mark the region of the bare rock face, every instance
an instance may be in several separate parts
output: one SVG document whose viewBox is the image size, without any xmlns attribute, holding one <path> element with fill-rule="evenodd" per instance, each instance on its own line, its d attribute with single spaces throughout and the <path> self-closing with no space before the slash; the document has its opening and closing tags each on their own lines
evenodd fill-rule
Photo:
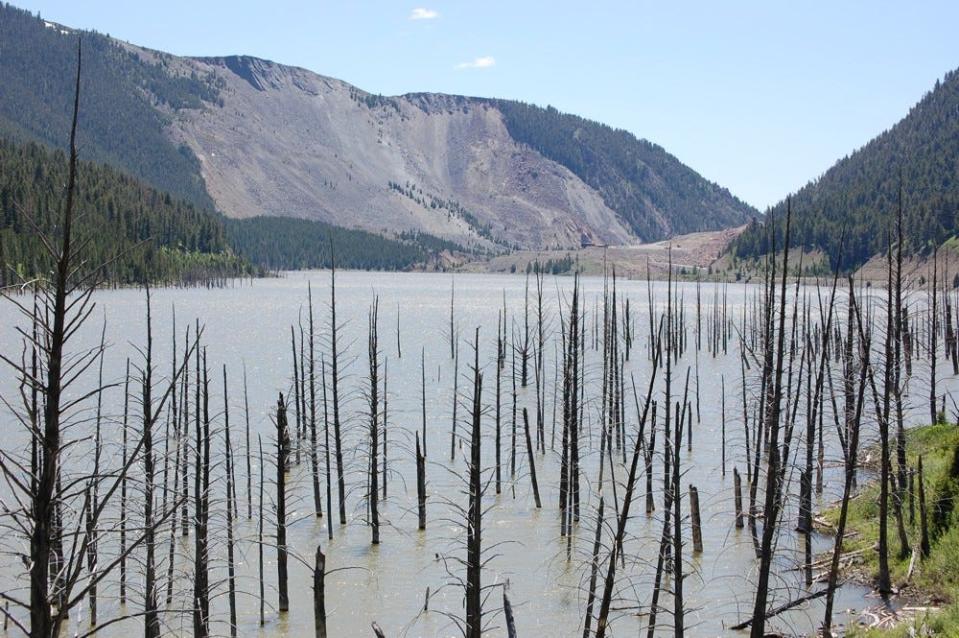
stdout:
<svg viewBox="0 0 959 638">
<path fill-rule="evenodd" d="M 200 160 L 202 175 L 218 208 L 228 216 L 280 215 L 318 219 L 338 225 L 382 232 L 423 231 L 468 245 L 555 248 L 579 246 L 581 242 L 624 244 L 635 239 L 616 213 L 607 206 L 600 195 L 569 170 L 512 139 L 497 108 L 480 100 L 432 94 L 386 97 L 370 95 L 346 83 L 297 68 L 248 57 L 177 59 L 178 72 L 205 75 L 213 71 L 221 81 L 219 104 L 175 113 L 169 130 L 175 141 L 189 146 Z"/>
</svg>

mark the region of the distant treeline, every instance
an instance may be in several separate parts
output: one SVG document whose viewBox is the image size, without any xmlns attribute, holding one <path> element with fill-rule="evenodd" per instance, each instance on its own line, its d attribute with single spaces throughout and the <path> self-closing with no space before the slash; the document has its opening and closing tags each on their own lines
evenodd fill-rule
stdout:
<svg viewBox="0 0 959 638">
<path fill-rule="evenodd" d="M 269 270 L 292 270 L 330 267 L 334 255 L 337 267 L 373 270 L 406 270 L 425 263 L 442 250 L 463 251 L 457 244 L 423 233 L 404 233 L 395 239 L 360 230 L 340 228 L 320 221 L 281 217 L 260 216 L 241 220 L 224 219 L 228 238 L 234 252 Z M 335 254 L 331 254 L 331 237 Z"/>
<path fill-rule="evenodd" d="M 252 274 L 255 270 L 249 262 L 230 251 L 220 216 L 146 186 L 139 181 L 109 167 L 89 162 L 79 162 L 78 169 L 76 236 L 85 243 L 86 269 L 105 264 L 101 274 L 104 282 L 117 283 L 189 281 Z M 0 284 L 6 285 L 49 271 L 52 263 L 37 234 L 37 229 L 56 237 L 64 203 L 68 164 L 66 154 L 32 143 L 20 145 L 0 138 L 0 265 Z"/>
<path fill-rule="evenodd" d="M 959 232 L 959 72 L 953 70 L 915 105 L 905 118 L 859 150 L 838 162 L 819 179 L 808 184 L 792 197 L 791 244 L 809 250 L 820 249 L 828 255 L 832 269 L 837 266 L 842 240 L 841 265 L 842 270 L 854 270 L 877 254 L 885 254 L 889 237 L 896 238 L 895 222 L 901 183 L 903 212 L 903 239 L 907 252 L 925 254 Z M 783 245 L 786 201 L 773 208 L 766 223 L 754 222 L 731 246 L 738 257 L 753 258 L 769 253 L 773 237 L 778 251 Z"/>
</svg>

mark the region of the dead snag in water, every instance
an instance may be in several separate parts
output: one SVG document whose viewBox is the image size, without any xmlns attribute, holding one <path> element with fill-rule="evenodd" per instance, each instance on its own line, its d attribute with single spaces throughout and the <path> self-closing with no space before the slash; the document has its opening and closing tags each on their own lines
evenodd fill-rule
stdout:
<svg viewBox="0 0 959 638">
<path fill-rule="evenodd" d="M 197 423 L 195 429 L 196 438 L 195 457 L 196 465 L 194 475 L 195 525 L 193 614 L 194 635 L 200 638 L 209 636 L 210 609 L 209 594 L 209 555 L 208 546 L 210 446 L 209 389 L 205 352 L 204 348 L 202 369 L 200 361 L 201 352 L 198 348 L 196 352 Z M 202 396 L 202 403 L 198 399 Z"/>
<path fill-rule="evenodd" d="M 384 358 L 383 387 L 383 405 L 382 428 L 382 445 L 383 455 L 381 476 L 382 480 L 382 497 L 385 501 L 387 497 L 388 451 L 387 421 L 388 417 L 388 358 Z"/>
<path fill-rule="evenodd" d="M 838 584 L 839 566 L 845 534 L 849 504 L 855 481 L 855 472 L 858 459 L 860 427 L 864 400 L 867 370 L 871 367 L 870 360 L 871 344 L 867 335 L 863 328 L 861 318 L 854 294 L 852 277 L 849 281 L 850 292 L 848 312 L 853 313 L 859 330 L 860 355 L 862 359 L 859 371 L 859 390 L 855 409 L 846 423 L 847 428 L 844 464 L 844 475 L 843 494 L 828 576 L 828 581 L 822 634 L 827 637 L 831 637 L 832 615 L 835 590 Z M 851 332 L 846 338 L 853 339 Z"/>
<path fill-rule="evenodd" d="M 528 411 L 525 406 L 523 409 L 523 418 L 526 443 L 531 482 L 536 508 L 538 509 L 542 508 L 536 474 L 535 462 L 529 426 Z"/>
<path fill-rule="evenodd" d="M 507 633 L 507 638 L 517 638 L 517 635 L 512 607 L 507 594 L 507 587 L 504 586 L 503 591 L 503 610 Z"/>
<path fill-rule="evenodd" d="M 262 443 L 262 439 L 258 434 L 259 454 L 259 500 L 257 534 L 258 560 L 259 608 L 259 623 L 261 627 L 265 625 L 265 598 L 264 575 L 264 486 L 265 482 L 264 477 L 265 460 Z"/>
<path fill-rule="evenodd" d="M 326 489 L 326 497 L 327 511 L 330 517 L 327 522 L 328 538 L 333 540 L 332 511 L 332 487 L 331 466 L 329 417 L 325 359 L 321 354 L 321 371 L 323 403 L 324 431 L 324 450 Z"/>
<path fill-rule="evenodd" d="M 496 494 L 500 494 L 502 481 L 501 476 L 501 440 L 502 436 L 501 425 L 501 375 L 502 369 L 498 363 L 502 357 L 503 341 L 500 332 L 500 326 L 502 319 L 498 312 L 497 337 L 497 357 L 496 374 L 495 397 L 495 490 Z"/>
<path fill-rule="evenodd" d="M 455 352 L 454 356 L 453 377 L 454 384 L 453 389 L 453 401 L 451 427 L 450 452 L 450 462 L 455 461 L 456 438 L 457 420 L 457 411 L 459 398 L 458 393 L 458 349 L 454 346 Z"/>
<path fill-rule="evenodd" d="M 293 358 L 293 371 L 294 413 L 296 428 L 296 465 L 300 465 L 300 460 L 302 435 L 303 429 L 302 425 L 306 415 L 301 410 L 301 392 L 300 369 L 300 361 L 298 361 L 294 326 L 290 325 L 291 347 Z M 304 368 L 303 375 L 307 374 Z"/>
<path fill-rule="evenodd" d="M 286 537 L 286 484 L 285 477 L 288 461 L 288 454 L 289 438 L 287 424 L 286 403 L 281 392 L 277 401 L 276 424 L 276 542 L 277 550 L 277 571 L 279 603 L 278 608 L 281 613 L 289 610 L 287 554 Z"/>
<path fill-rule="evenodd" d="M 335 265 L 332 236 L 330 240 L 331 258 L 331 376 L 333 415 L 335 454 L 337 466 L 337 480 L 339 504 L 339 520 L 341 525 L 346 525 L 345 485 L 340 416 L 339 383 L 338 327 L 336 317 L 335 276 Z"/>
<path fill-rule="evenodd" d="M 126 472 L 121 476 L 120 521 L 120 536 L 119 540 L 120 546 L 120 559 L 119 568 L 120 572 L 119 597 L 121 605 L 126 603 L 126 590 L 127 572 L 126 568 L 127 524 L 127 486 L 128 478 Z M 127 357 L 124 387 L 124 402 L 122 422 L 122 466 L 126 468 L 128 460 L 128 426 L 129 404 L 130 361 Z M 171 539 L 171 553 L 173 544 Z M 34 364 L 34 375 L 36 369 Z"/>
<path fill-rule="evenodd" d="M 417 496 L 418 524 L 418 530 L 426 530 L 426 489 L 425 466 L 425 456 L 421 453 L 419 433 L 416 433 L 416 441 L 415 452 L 416 456 Z"/>
<path fill-rule="evenodd" d="M 320 546 L 318 545 L 315 552 L 315 559 L 313 573 L 314 620 L 315 630 L 315 638 L 327 638 L 325 597 L 325 568 L 326 558 Z"/>
<path fill-rule="evenodd" d="M 751 630 L 751 638 L 762 638 L 765 634 L 765 624 L 769 591 L 769 581 L 773 555 L 773 545 L 782 497 L 783 488 L 780 461 L 787 462 L 788 458 L 779 458 L 783 451 L 780 447 L 780 424 L 783 388 L 782 380 L 785 350 L 786 294 L 790 245 L 791 205 L 787 201 L 787 213 L 783 254 L 783 264 L 778 313 L 778 330 L 768 332 L 770 338 L 765 345 L 767 351 L 766 359 L 769 364 L 775 356 L 775 368 L 769 368 L 771 385 L 764 426 L 768 428 L 766 482 L 763 513 L 763 530 L 760 548 L 760 562 Z M 770 284 L 771 295 L 768 301 L 771 329 L 772 325 L 772 306 L 776 301 L 774 290 L 775 286 Z M 783 445 L 788 453 L 788 440 Z M 776 343 L 771 342 L 775 333 Z"/>
<path fill-rule="evenodd" d="M 235 504 L 231 507 L 230 503 L 231 495 L 234 486 L 233 469 L 234 464 L 230 434 L 227 374 L 226 366 L 224 365 L 223 370 L 224 404 L 224 429 L 226 473 L 226 495 L 227 500 L 226 515 L 227 549 L 227 572 L 228 596 L 230 620 L 230 632 L 231 638 L 236 638 L 237 632 L 236 581 L 234 555 L 234 534 L 233 525 L 236 508 Z"/>
<path fill-rule="evenodd" d="M 455 307 L 455 276 L 451 276 L 451 289 L 450 302 L 449 325 L 449 339 L 451 360 L 455 358 L 457 349 L 456 344 Z M 425 445 L 425 438 L 424 440 L 424 447 Z"/>
<path fill-rule="evenodd" d="M 601 492 L 597 514 L 597 519 L 595 536 L 591 561 L 590 566 L 590 577 L 585 619 L 584 625 L 583 638 L 589 638 L 593 614 L 593 609 L 595 601 L 596 588 L 599 565 L 599 553 L 602 543 L 602 534 L 604 518 L 604 500 Z"/>
<path fill-rule="evenodd" d="M 310 454 L 315 516 L 320 519 L 323 515 L 322 500 L 319 481 L 319 469 L 317 449 L 317 426 L 316 422 L 317 412 L 316 406 L 315 353 L 315 333 L 311 286 L 308 284 L 308 307 L 309 349 L 309 402 Z M 299 450 L 300 442 L 296 446 Z"/>
<path fill-rule="evenodd" d="M 629 472 L 627 477 L 625 494 L 622 507 L 618 514 L 616 534 L 611 546 L 607 572 L 597 620 L 596 638 L 604 638 L 608 625 L 608 621 L 615 583 L 617 553 L 622 546 L 622 541 L 624 537 L 637 476 L 639 459 L 644 437 L 644 430 L 649 412 L 659 361 L 659 351 L 654 350 L 652 371 L 636 440 Z M 658 332 L 662 333 L 662 323 Z"/>
<path fill-rule="evenodd" d="M 469 500 L 467 518 L 467 561 L 465 638 L 480 638 L 482 634 L 482 508 L 481 453 L 481 407 L 482 376 L 478 364 L 479 330 L 477 327 L 474 348 L 475 353 L 472 412 L 469 478 Z"/>
<path fill-rule="evenodd" d="M 368 317 L 368 347 L 369 381 L 370 386 L 369 395 L 369 485 L 368 500 L 370 512 L 370 524 L 372 532 L 372 545 L 378 545 L 380 541 L 378 500 L 379 494 L 379 417 L 378 413 L 379 405 L 378 393 L 379 385 L 379 362 L 378 329 L 377 325 L 378 317 L 378 298 L 375 298 Z"/>
<path fill-rule="evenodd" d="M 741 529 L 744 527 L 743 520 L 743 510 L 742 487 L 741 475 L 736 467 L 733 468 L 734 482 L 735 523 L 736 529 Z"/>
<path fill-rule="evenodd" d="M 703 553 L 703 546 L 701 525 L 698 490 L 695 486 L 690 485 L 689 491 L 690 508 L 692 531 L 693 545 L 695 553 Z"/>
</svg>

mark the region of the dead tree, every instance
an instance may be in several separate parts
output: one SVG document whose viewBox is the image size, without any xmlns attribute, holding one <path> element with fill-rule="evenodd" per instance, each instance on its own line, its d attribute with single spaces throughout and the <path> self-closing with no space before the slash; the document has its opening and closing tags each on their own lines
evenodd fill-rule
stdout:
<svg viewBox="0 0 959 638">
<path fill-rule="evenodd" d="M 765 425 L 768 429 L 768 448 L 766 474 L 765 501 L 763 511 L 763 530 L 760 551 L 760 562 L 755 602 L 752 617 L 751 638 L 764 638 L 770 574 L 773 556 L 773 544 L 781 505 L 782 477 L 780 462 L 789 459 L 780 457 L 782 450 L 780 446 L 780 424 L 783 388 L 782 383 L 784 356 L 786 289 L 790 238 L 791 208 L 787 204 L 787 213 L 783 257 L 783 265 L 778 314 L 778 328 L 775 332 L 776 343 L 767 342 L 765 346 L 775 357 L 775 366 L 771 379 L 772 384 L 766 411 Z M 770 306 L 776 302 L 774 294 L 766 301 Z M 767 353 L 767 360 L 771 358 Z"/>
<path fill-rule="evenodd" d="M 339 504 L 339 517 L 341 526 L 346 524 L 345 487 L 339 393 L 339 371 L 338 328 L 336 314 L 335 279 L 335 262 L 332 237 L 330 239 L 331 261 L 331 382 L 335 453 L 337 468 L 337 481 Z"/>
<path fill-rule="evenodd" d="M 227 559 L 227 579 L 230 620 L 230 632 L 231 638 L 236 638 L 237 632 L 236 577 L 234 554 L 234 516 L 236 512 L 235 502 L 231 508 L 231 498 L 234 486 L 234 479 L 233 474 L 234 462 L 230 432 L 227 372 L 225 364 L 223 370 L 224 406 L 224 443 L 226 467 L 226 505 Z"/>
<path fill-rule="evenodd" d="M 864 330 L 853 290 L 853 282 L 851 276 L 849 280 L 850 298 L 850 307 L 847 312 L 855 316 L 859 330 L 860 354 L 862 358 L 859 374 L 859 388 L 854 411 L 847 423 L 844 465 L 844 481 L 842 498 L 828 577 L 826 600 L 822 634 L 828 638 L 832 637 L 832 619 L 834 596 L 838 581 L 839 569 L 849 505 L 855 481 L 855 470 L 858 460 L 860 429 L 867 370 L 870 365 L 870 343 Z M 854 334 L 848 333 L 847 339 L 852 340 Z"/>
<path fill-rule="evenodd" d="M 313 573 L 314 613 L 315 638 L 327 638 L 325 595 L 325 570 L 326 558 L 320 546 L 316 546 L 315 559 Z"/>
<path fill-rule="evenodd" d="M 285 477 L 288 460 L 289 437 L 287 424 L 286 403 L 281 392 L 277 401 L 276 414 L 276 534 L 278 591 L 279 601 L 278 609 L 281 613 L 289 610 L 288 584 L 288 560 L 286 529 L 286 484 Z"/>
<path fill-rule="evenodd" d="M 323 515 L 323 510 L 319 479 L 319 470 L 317 450 L 316 397 L 315 365 L 316 361 L 315 352 L 315 336 L 311 285 L 308 286 L 309 356 L 309 401 L 310 453 L 315 516 L 320 519 Z"/>
<path fill-rule="evenodd" d="M 195 410 L 197 419 L 196 427 L 194 484 L 195 522 L 193 616 L 194 635 L 200 638 L 209 637 L 210 611 L 209 578 L 209 544 L 208 535 L 209 513 L 210 443 L 209 390 L 204 349 L 201 381 L 200 349 L 196 350 L 196 375 L 197 405 Z M 202 392 L 202 413 L 199 399 Z"/>
<path fill-rule="evenodd" d="M 369 379 L 370 386 L 369 393 L 369 483 L 368 498 L 370 513 L 370 524 L 372 531 L 372 545 L 378 545 L 380 541 L 380 528 L 378 504 L 379 492 L 379 419 L 378 413 L 379 405 L 378 393 L 379 385 L 379 354 L 377 321 L 378 317 L 378 298 L 374 300 L 368 319 L 368 345 Z"/>
<path fill-rule="evenodd" d="M 638 468 L 644 437 L 644 431 L 648 416 L 659 363 L 659 350 L 654 350 L 652 370 L 648 389 L 630 466 L 626 482 L 626 490 L 618 516 L 615 537 L 610 546 L 610 553 L 597 622 L 595 638 L 604 638 L 608 627 L 609 617 L 616 577 L 617 552 L 621 549 L 631 506 L 637 478 Z M 658 332 L 662 333 L 662 323 Z"/>
<path fill-rule="evenodd" d="M 482 375 L 479 369 L 478 357 L 479 343 L 479 328 L 476 331 L 473 391 L 469 478 L 469 500 L 467 518 L 467 562 L 465 638 L 480 638 L 482 634 L 482 495 L 483 490 L 481 472 L 481 411 Z"/>
<path fill-rule="evenodd" d="M 0 517 L 5 529 L 15 529 L 30 547 L 22 553 L 24 573 L 11 575 L 27 593 L 22 597 L 4 593 L 4 600 L 15 609 L 0 609 L 7 623 L 33 638 L 53 638 L 62 634 L 73 610 L 85 601 L 133 553 L 153 544 L 157 528 L 163 524 L 172 510 L 151 513 L 150 520 L 126 538 L 119 554 L 106 558 L 91 549 L 106 526 L 106 513 L 117 511 L 117 499 L 135 464 L 143 460 L 145 440 L 141 430 L 118 466 L 103 459 L 74 472 L 67 464 L 71 450 L 88 450 L 88 439 L 73 433 L 83 412 L 91 413 L 90 402 L 108 386 L 87 381 L 86 372 L 98 364 L 103 346 L 71 353 L 76 336 L 93 312 L 92 294 L 101 281 L 107 264 L 90 264 L 85 257 L 90 238 L 75 234 L 78 160 L 77 139 L 82 61 L 82 50 L 79 40 L 64 203 L 51 235 L 37 226 L 29 214 L 25 216 L 51 265 L 48 275 L 23 285 L 24 290 L 34 289 L 32 306 L 11 296 L 4 296 L 34 329 L 19 332 L 24 340 L 20 362 L 0 352 L 0 359 L 9 366 L 20 383 L 22 408 L 15 407 L 16 400 L 3 398 L 17 424 L 29 435 L 28 449 L 22 453 L 6 449 L 0 455 L 0 473 L 10 490 Z M 150 416 L 161 413 L 175 383 L 174 378 L 150 405 Z M 121 618 L 98 620 L 97 630 Z M 95 434 L 92 454 L 100 455 Z M 94 555 L 93 568 L 84 559 Z M 132 616 L 121 610 L 122 617 Z"/>
</svg>

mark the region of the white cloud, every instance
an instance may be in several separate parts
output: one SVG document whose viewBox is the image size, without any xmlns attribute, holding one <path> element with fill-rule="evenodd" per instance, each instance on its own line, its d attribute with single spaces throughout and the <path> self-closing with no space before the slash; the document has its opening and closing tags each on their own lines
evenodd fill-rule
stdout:
<svg viewBox="0 0 959 638">
<path fill-rule="evenodd" d="M 438 11 L 425 8 L 419 7 L 413 9 L 409 17 L 410 20 L 428 20 L 437 18 L 439 15 Z"/>
<path fill-rule="evenodd" d="M 483 69 L 493 67 L 496 62 L 494 57 L 490 56 L 484 56 L 482 57 L 478 57 L 471 61 L 461 63 L 456 66 L 457 69 Z"/>
</svg>

